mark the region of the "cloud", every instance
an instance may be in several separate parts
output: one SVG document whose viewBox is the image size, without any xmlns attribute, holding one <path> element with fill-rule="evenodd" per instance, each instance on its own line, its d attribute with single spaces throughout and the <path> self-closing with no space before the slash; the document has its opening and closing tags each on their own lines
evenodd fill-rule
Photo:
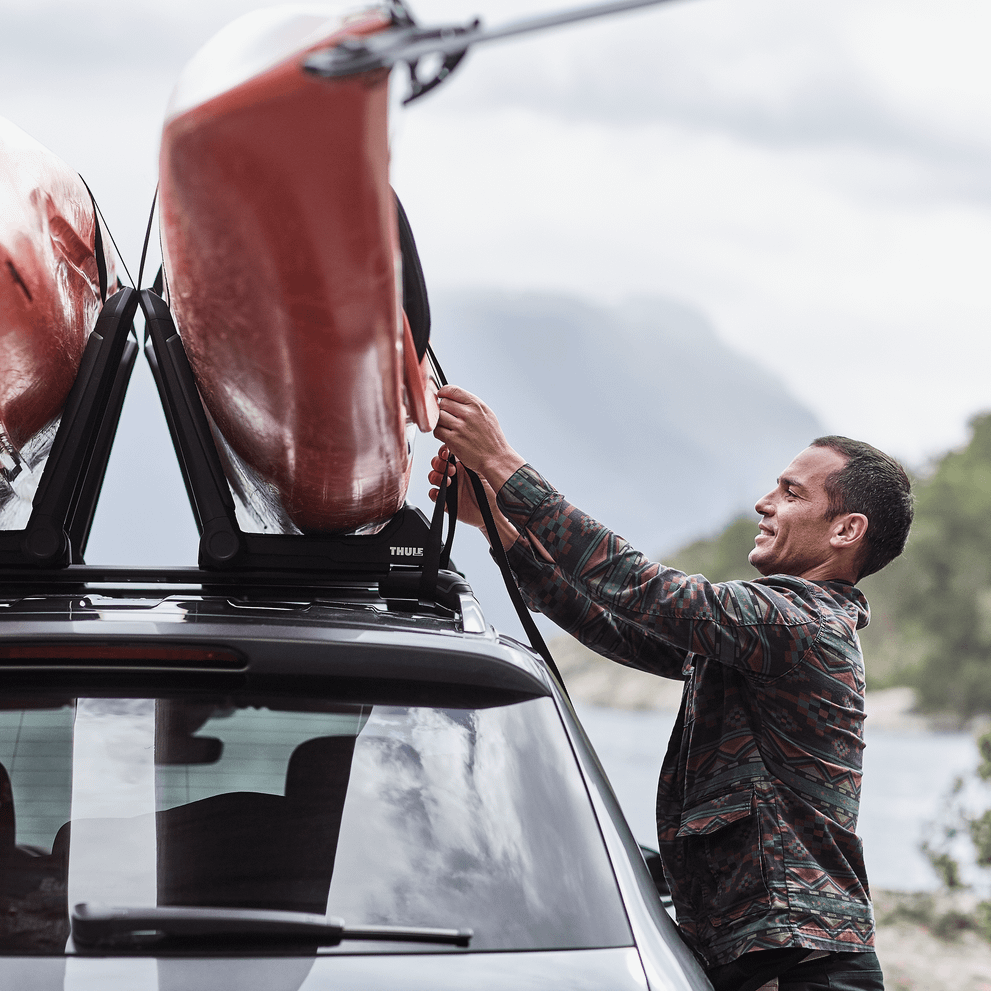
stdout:
<svg viewBox="0 0 991 991">
<path fill-rule="evenodd" d="M 414 110 L 431 113 L 431 107 L 483 114 L 518 108 L 565 122 L 597 124 L 618 129 L 671 125 L 774 148 L 849 147 L 915 162 L 926 174 L 919 186 L 934 195 L 985 198 L 991 194 L 991 139 L 984 125 L 991 100 L 991 68 L 974 37 L 985 37 L 989 13 L 976 0 L 832 0 L 685 0 L 474 49 L 450 82 Z M 172 80 L 198 47 L 229 20 L 264 3 L 247 0 L 178 0 L 168 5 L 130 0 L 11 0 L 0 40 L 0 59 L 10 80 L 61 79 L 67 87 L 91 74 L 118 74 L 140 88 L 142 78 L 165 74 Z M 423 23 L 461 23 L 480 13 L 487 24 L 496 25 L 563 4 L 525 0 L 422 0 L 411 5 Z"/>
<path fill-rule="evenodd" d="M 991 238 L 991 137 L 988 133 L 991 67 L 983 52 L 991 6 L 983 0 L 682 0 L 655 9 L 475 50 L 447 85 L 403 113 L 394 153 L 394 179 L 412 218 L 431 286 L 475 285 L 561 290 L 611 302 L 648 290 L 696 301 L 714 317 L 721 335 L 785 377 L 837 431 L 867 436 L 914 459 L 962 436 L 966 417 L 985 402 L 989 307 L 983 288 Z M 260 4 L 235 0 L 108 1 L 8 0 L 0 43 L 0 110 L 83 172 L 100 200 L 130 265 L 136 264 L 155 179 L 158 135 L 167 96 L 187 57 L 229 19 Z M 410 0 L 423 23 L 462 22 L 478 12 L 491 24 L 579 0 Z M 844 367 L 854 346 L 866 356 L 853 374 Z"/>
<path fill-rule="evenodd" d="M 663 7 L 515 43 L 476 49 L 458 77 L 434 98 L 440 107 L 481 114 L 513 108 L 576 124 L 596 124 L 619 130 L 663 125 L 724 136 L 771 149 L 856 149 L 890 160 L 892 169 L 914 168 L 915 180 L 906 190 L 907 195 L 987 199 L 991 193 L 991 136 L 974 122 L 985 119 L 991 100 L 991 73 L 983 52 L 960 42 L 981 28 L 988 16 L 977 6 L 958 0 L 943 5 L 872 0 L 826 4 L 800 0 L 702 0 Z M 904 26 L 914 18 L 914 32 Z"/>
</svg>

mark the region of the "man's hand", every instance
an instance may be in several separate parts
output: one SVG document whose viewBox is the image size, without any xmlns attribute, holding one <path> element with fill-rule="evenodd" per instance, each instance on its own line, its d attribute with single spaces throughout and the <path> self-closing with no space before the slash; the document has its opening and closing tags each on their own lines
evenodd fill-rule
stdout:
<svg viewBox="0 0 991 991">
<path fill-rule="evenodd" d="M 478 506 L 474 491 L 466 472 L 458 466 L 449 463 L 449 449 L 443 445 L 431 462 L 431 469 L 428 475 L 429 484 L 436 487 L 430 489 L 428 494 L 431 501 L 436 502 L 439 495 L 439 487 L 445 473 L 451 486 L 458 486 L 458 521 L 484 530 L 484 522 Z M 490 500 L 490 506 L 494 505 L 494 496 Z"/>
<path fill-rule="evenodd" d="M 511 475 L 525 464 L 525 460 L 509 445 L 494 413 L 479 398 L 456 386 L 446 385 L 438 391 L 439 419 L 433 435 L 450 449 L 460 461 L 477 472 L 497 492 Z"/>
<path fill-rule="evenodd" d="M 485 526 L 470 479 L 462 465 L 451 465 L 448 460 L 449 450 L 443 445 L 431 462 L 432 469 L 428 475 L 428 481 L 433 486 L 439 486 L 445 473 L 449 479 L 449 484 L 458 485 L 458 521 L 477 527 L 485 533 Z M 496 502 L 496 495 L 491 486 L 482 478 L 482 482 L 503 546 L 507 549 L 517 540 L 519 535 L 512 523 L 499 511 Z M 439 495 L 439 487 L 429 489 L 429 498 L 435 503 Z"/>
</svg>

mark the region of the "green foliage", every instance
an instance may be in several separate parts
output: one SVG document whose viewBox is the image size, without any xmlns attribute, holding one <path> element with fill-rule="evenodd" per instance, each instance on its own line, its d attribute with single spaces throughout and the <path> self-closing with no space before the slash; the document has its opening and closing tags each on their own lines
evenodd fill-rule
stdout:
<svg viewBox="0 0 991 991">
<path fill-rule="evenodd" d="M 908 910 L 915 910 L 920 917 L 916 921 L 928 927 L 933 934 L 945 940 L 953 940 L 968 928 L 991 942 L 991 901 L 983 901 L 966 912 L 960 912 L 961 902 L 953 896 L 969 887 L 962 879 L 959 863 L 951 852 L 958 837 L 969 836 L 974 848 L 977 866 L 985 868 L 991 867 L 991 808 L 981 812 L 973 810 L 974 787 L 968 788 L 965 778 L 958 777 L 946 797 L 938 821 L 930 824 L 930 837 L 919 847 L 939 877 L 951 904 L 950 910 L 940 914 L 934 910 L 936 903 L 932 896 L 920 896 L 916 903 L 897 907 L 906 919 Z M 983 763 L 977 769 L 977 776 L 987 782 L 991 779 L 991 732 L 977 740 Z M 927 912 L 930 917 L 922 918 Z"/>
<path fill-rule="evenodd" d="M 931 849 L 928 845 L 922 844 L 922 851 L 927 858 L 939 878 L 942 885 L 949 890 L 958 890 L 965 887 L 957 860 L 945 851 L 938 851 Z"/>
<path fill-rule="evenodd" d="M 986 733 L 977 739 L 977 744 L 979 753 L 981 760 L 976 772 L 981 779 L 985 781 L 991 780 L 991 733 Z"/>
<path fill-rule="evenodd" d="M 965 887 L 958 862 L 951 852 L 957 837 L 962 833 L 966 834 L 970 830 L 971 822 L 969 810 L 964 801 L 965 779 L 959 775 L 954 780 L 951 790 L 944 800 L 943 807 L 938 821 L 930 824 L 930 836 L 920 845 L 920 849 L 939 878 L 944 888 L 951 891 L 959 890 Z"/>
<path fill-rule="evenodd" d="M 917 689 L 921 708 L 951 713 L 961 722 L 981 713 L 991 713 L 991 413 L 973 419 L 971 440 L 963 449 L 945 454 L 928 477 L 915 481 L 916 520 L 905 554 L 883 570 L 860 583 L 871 605 L 872 624 L 861 632 L 869 689 L 908 683 Z M 715 581 L 756 576 L 746 559 L 756 533 L 756 519 L 742 517 L 712 539 L 699 541 L 666 558 L 664 562 Z"/>
<path fill-rule="evenodd" d="M 939 939 L 949 942 L 957 941 L 963 932 L 972 930 L 983 936 L 991 918 L 980 907 L 974 912 L 963 911 L 944 896 L 938 898 L 930 893 L 901 893 L 887 892 L 881 903 L 876 903 L 878 925 L 889 925 L 903 922 L 924 927 Z M 981 904 L 991 906 L 991 902 Z"/>
<path fill-rule="evenodd" d="M 967 817 L 966 824 L 975 850 L 977 863 L 983 867 L 991 867 L 991 808 L 979 815 Z M 986 733 L 978 739 L 977 744 L 981 758 L 981 762 L 977 769 L 977 775 L 985 781 L 991 780 L 991 733 Z"/>
<path fill-rule="evenodd" d="M 991 810 L 987 810 L 980 816 L 972 820 L 969 824 L 970 833 L 977 855 L 977 861 L 980 866 L 991 866 Z"/>
<path fill-rule="evenodd" d="M 893 610 L 903 638 L 915 636 L 920 647 L 918 664 L 908 679 L 918 689 L 921 705 L 931 710 L 952 710 L 962 719 L 991 711 L 991 414 L 972 420 L 973 437 L 964 449 L 945 455 L 930 478 L 917 487 L 916 521 L 905 560 L 905 573 Z"/>
<path fill-rule="evenodd" d="M 710 581 L 719 582 L 736 579 L 750 579 L 758 577 L 758 572 L 748 563 L 748 556 L 754 545 L 754 539 L 757 533 L 757 524 L 753 516 L 740 516 L 715 537 L 696 541 L 673 554 L 663 557 L 664 563 L 688 574 L 704 574 Z"/>
<path fill-rule="evenodd" d="M 979 935 L 991 942 L 991 901 L 981 901 L 977 906 L 974 916 L 975 928 Z"/>
</svg>

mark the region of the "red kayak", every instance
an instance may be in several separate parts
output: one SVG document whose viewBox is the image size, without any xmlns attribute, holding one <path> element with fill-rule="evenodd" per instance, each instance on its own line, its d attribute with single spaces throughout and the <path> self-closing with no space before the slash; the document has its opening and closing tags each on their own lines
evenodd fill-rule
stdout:
<svg viewBox="0 0 991 991">
<path fill-rule="evenodd" d="M 167 293 L 205 405 L 226 441 L 262 480 L 275 488 L 292 522 L 303 531 L 352 531 L 388 520 L 404 503 L 411 465 L 411 427 L 431 430 L 436 420 L 435 384 L 416 352 L 402 309 L 402 277 L 395 198 L 390 188 L 387 125 L 388 72 L 383 70 L 334 81 L 319 80 L 301 69 L 308 54 L 344 37 L 378 33 L 391 23 L 384 5 L 349 16 L 326 17 L 302 7 L 273 8 L 244 16 L 215 37 L 187 66 L 173 95 L 163 134 L 160 165 L 161 226 Z"/>
<path fill-rule="evenodd" d="M 102 302 L 96 251 L 96 224 L 93 200 L 77 173 L 10 122 L 0 118 L 0 363 L 0 458 L 8 478 L 17 473 L 20 449 L 60 413 L 76 375 L 88 334 L 95 324 Z M 109 282 L 116 280 L 110 261 Z"/>
</svg>

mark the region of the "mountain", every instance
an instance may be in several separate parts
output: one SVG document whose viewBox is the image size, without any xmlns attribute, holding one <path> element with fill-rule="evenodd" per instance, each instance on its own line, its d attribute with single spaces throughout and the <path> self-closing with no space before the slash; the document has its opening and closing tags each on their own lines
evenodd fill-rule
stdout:
<svg viewBox="0 0 991 991">
<path fill-rule="evenodd" d="M 433 300 L 433 345 L 450 380 L 481 396 L 495 410 L 513 446 L 572 501 L 647 551 L 664 550 L 711 530 L 754 504 L 795 454 L 823 429 L 814 416 L 756 361 L 726 347 L 701 311 L 667 299 L 641 300 L 611 309 L 562 295 L 466 293 L 446 293 Z"/>
<path fill-rule="evenodd" d="M 604 521 L 647 553 L 658 554 L 716 530 L 734 515 L 751 512 L 755 499 L 769 489 L 785 464 L 823 428 L 757 361 L 722 345 L 707 317 L 691 307 L 665 299 L 642 300 L 610 308 L 561 295 L 482 292 L 432 293 L 433 344 L 449 378 L 479 395 L 496 410 L 514 446 L 576 504 Z M 128 394 L 86 558 L 93 563 L 190 564 L 196 560 L 196 532 L 153 383 L 143 361 L 138 363 Z M 454 557 L 475 587 L 489 620 L 510 633 L 522 632 L 482 536 L 460 529 Z M 409 500 L 429 512 L 425 471 L 437 445 L 431 436 L 419 436 Z"/>
</svg>

